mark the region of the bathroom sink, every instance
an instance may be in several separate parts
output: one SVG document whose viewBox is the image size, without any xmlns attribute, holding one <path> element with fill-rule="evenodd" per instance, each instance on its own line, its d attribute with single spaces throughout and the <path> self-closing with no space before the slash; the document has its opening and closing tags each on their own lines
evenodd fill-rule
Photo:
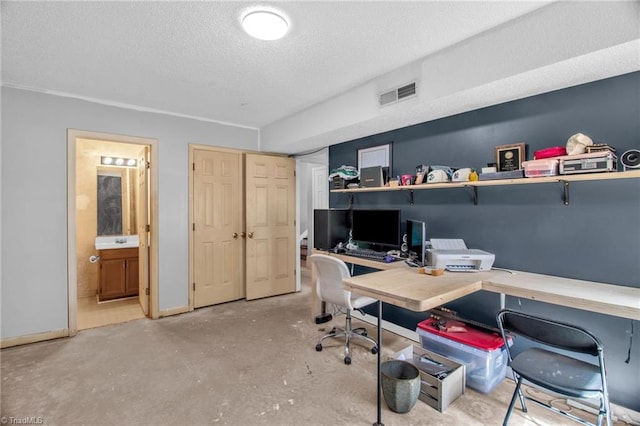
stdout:
<svg viewBox="0 0 640 426">
<path fill-rule="evenodd" d="M 112 249 L 131 248 L 139 246 L 139 239 L 137 235 L 115 235 L 113 236 L 100 236 L 96 237 L 95 242 L 95 248 L 98 250 Z"/>
</svg>

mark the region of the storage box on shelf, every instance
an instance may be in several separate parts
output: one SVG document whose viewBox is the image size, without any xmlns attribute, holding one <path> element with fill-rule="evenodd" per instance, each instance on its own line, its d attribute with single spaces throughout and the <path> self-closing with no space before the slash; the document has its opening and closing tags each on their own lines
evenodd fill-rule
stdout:
<svg viewBox="0 0 640 426">
<path fill-rule="evenodd" d="M 577 155 L 559 157 L 559 174 L 564 175 L 586 173 L 617 172 L 617 159 L 614 153 L 607 151 L 597 151 L 589 153 Z"/>
<path fill-rule="evenodd" d="M 416 346 L 412 345 L 390 356 L 390 359 L 396 359 L 405 360 L 412 363 L 419 369 L 421 379 L 420 400 L 439 411 L 444 412 L 448 406 L 464 393 L 465 387 L 465 365 L 454 361 L 435 353 Z M 444 374 L 440 375 L 433 375 L 429 373 L 431 367 L 440 363 L 448 371 Z"/>
<path fill-rule="evenodd" d="M 552 147 L 540 150 L 534 152 L 534 160 L 538 160 L 543 159 L 555 157 L 567 155 L 566 147 L 560 146 L 555 146 L 557 147 Z"/>
<path fill-rule="evenodd" d="M 437 353 L 443 356 L 466 365 L 466 385 L 482 393 L 489 393 L 505 378 L 508 360 L 503 340 L 497 333 L 492 333 L 469 327 L 466 327 L 467 332 L 447 332 L 438 330 L 435 326 L 435 320 L 431 318 L 418 324 L 417 331 L 420 337 L 423 348 Z"/>
<path fill-rule="evenodd" d="M 526 177 L 539 177 L 554 176 L 558 174 L 558 166 L 559 160 L 556 158 L 549 158 L 545 159 L 525 161 L 521 163 Z"/>
</svg>

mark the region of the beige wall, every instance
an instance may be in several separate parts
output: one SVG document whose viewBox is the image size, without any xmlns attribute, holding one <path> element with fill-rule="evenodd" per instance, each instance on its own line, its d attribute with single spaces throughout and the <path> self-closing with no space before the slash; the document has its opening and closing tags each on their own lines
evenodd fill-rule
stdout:
<svg viewBox="0 0 640 426">
<path fill-rule="evenodd" d="M 100 164 L 100 157 L 104 155 L 119 156 L 136 159 L 143 146 L 84 139 L 78 139 L 76 153 L 76 221 L 77 225 L 76 240 L 77 275 L 77 293 L 79 298 L 95 296 L 97 291 L 98 269 L 98 263 L 93 264 L 89 262 L 89 257 L 98 254 L 94 245 L 97 234 L 97 171 Z"/>
</svg>

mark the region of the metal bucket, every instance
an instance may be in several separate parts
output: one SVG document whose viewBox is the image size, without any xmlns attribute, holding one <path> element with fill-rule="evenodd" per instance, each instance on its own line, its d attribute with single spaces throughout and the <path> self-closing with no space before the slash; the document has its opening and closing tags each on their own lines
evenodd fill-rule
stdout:
<svg viewBox="0 0 640 426">
<path fill-rule="evenodd" d="M 381 364 L 381 385 L 384 398 L 390 410 L 397 413 L 405 413 L 410 411 L 416 403 L 420 393 L 420 388 L 421 382 L 418 368 L 406 361 L 396 360 L 390 360 Z"/>
</svg>

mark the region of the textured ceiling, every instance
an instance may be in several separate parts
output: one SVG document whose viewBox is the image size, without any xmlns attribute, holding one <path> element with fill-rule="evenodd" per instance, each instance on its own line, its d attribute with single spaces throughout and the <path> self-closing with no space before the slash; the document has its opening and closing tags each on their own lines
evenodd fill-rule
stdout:
<svg viewBox="0 0 640 426">
<path fill-rule="evenodd" d="M 240 29 L 240 14 L 256 3 L 238 2 L 3 2 L 2 7 L 2 85 L 80 97 L 112 104 L 159 111 L 255 128 L 259 128 L 290 116 L 382 75 L 545 6 L 549 2 L 490 2 L 432 1 L 410 2 L 270 2 L 289 17 L 292 29 L 283 40 L 268 42 L 252 39 Z"/>
</svg>

